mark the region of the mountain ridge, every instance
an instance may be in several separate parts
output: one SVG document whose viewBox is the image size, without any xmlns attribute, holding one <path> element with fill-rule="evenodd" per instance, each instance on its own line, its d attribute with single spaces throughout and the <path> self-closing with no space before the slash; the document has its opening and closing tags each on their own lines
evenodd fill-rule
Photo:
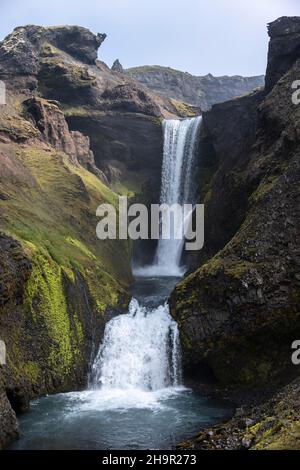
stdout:
<svg viewBox="0 0 300 470">
<path fill-rule="evenodd" d="M 231 76 L 225 75 L 216 77 L 209 73 L 203 76 L 197 76 L 188 72 L 158 65 L 147 65 L 143 66 L 127 68 L 125 72 L 151 90 L 162 96 L 179 100 L 191 105 L 198 106 L 204 111 L 208 110 L 212 105 L 251 92 L 253 89 L 264 86 L 264 75 L 249 77 L 244 77 L 240 75 L 235 75 Z"/>
</svg>

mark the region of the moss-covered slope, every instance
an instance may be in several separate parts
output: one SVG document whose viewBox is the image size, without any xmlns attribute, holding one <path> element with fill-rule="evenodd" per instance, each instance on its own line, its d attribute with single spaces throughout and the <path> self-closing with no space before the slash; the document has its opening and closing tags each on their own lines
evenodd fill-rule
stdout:
<svg viewBox="0 0 300 470">
<path fill-rule="evenodd" d="M 7 365 L 0 368 L 2 384 L 1 394 L 3 403 L 7 403 L 6 395 L 16 412 L 26 409 L 30 398 L 35 395 L 85 386 L 87 379 L 90 362 L 98 347 L 106 321 L 110 318 L 112 308 L 126 305 L 128 299 L 127 288 L 131 280 L 130 261 L 131 249 L 127 241 L 99 241 L 96 236 L 96 208 L 102 203 L 118 204 L 117 194 L 107 187 L 96 174 L 90 172 L 79 163 L 76 150 L 79 140 L 80 135 L 73 136 L 56 104 L 43 101 L 44 120 L 50 133 L 45 132 L 45 126 L 39 128 L 24 103 L 24 96 L 9 93 L 7 106 L 1 107 L 0 114 L 0 336 L 5 342 L 7 350 Z M 5 444 L 15 433 L 15 427 L 11 426 L 11 431 L 0 427 L 0 446 Z M 54 131 L 60 135 L 59 141 L 53 140 Z M 6 408 L 0 414 L 13 413 Z M 91 158 L 90 150 L 86 149 L 87 157 Z"/>
</svg>

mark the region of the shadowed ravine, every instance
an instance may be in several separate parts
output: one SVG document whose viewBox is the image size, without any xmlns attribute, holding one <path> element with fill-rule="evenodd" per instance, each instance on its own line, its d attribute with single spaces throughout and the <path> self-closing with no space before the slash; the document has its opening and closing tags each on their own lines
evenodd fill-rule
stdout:
<svg viewBox="0 0 300 470">
<path fill-rule="evenodd" d="M 154 272 L 162 270 L 161 276 L 149 277 L 137 277 L 132 290 L 132 297 L 127 314 L 122 314 L 113 318 L 106 324 L 103 340 L 91 369 L 88 390 L 45 397 L 35 401 L 30 412 L 21 418 L 21 431 L 23 436 L 14 447 L 20 449 L 131 449 L 170 449 L 182 438 L 193 435 L 200 427 L 213 424 L 232 413 L 229 404 L 209 400 L 184 387 L 182 379 L 180 339 L 177 324 L 170 315 L 167 300 L 178 279 L 173 273 L 181 271 L 180 261 L 183 242 L 173 239 L 159 241 L 153 268 Z M 192 202 L 192 186 L 191 169 L 200 117 L 181 121 L 165 121 L 164 126 L 164 153 L 161 189 L 161 203 L 181 203 Z"/>
<path fill-rule="evenodd" d="M 114 318 L 107 324 L 103 343 L 93 366 L 93 375 L 89 390 L 49 396 L 33 401 L 30 412 L 20 418 L 21 439 L 13 445 L 14 449 L 170 449 L 181 439 L 192 436 L 203 426 L 208 426 L 230 416 L 233 411 L 228 403 L 208 399 L 181 385 L 181 376 L 177 330 L 177 325 L 170 317 L 165 300 L 177 278 L 162 278 L 136 279 L 133 294 L 136 300 L 132 301 L 129 313 Z"/>
</svg>

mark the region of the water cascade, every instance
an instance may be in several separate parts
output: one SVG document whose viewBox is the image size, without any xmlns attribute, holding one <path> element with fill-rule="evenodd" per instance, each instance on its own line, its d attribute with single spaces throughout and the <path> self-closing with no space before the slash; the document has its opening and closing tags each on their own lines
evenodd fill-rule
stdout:
<svg viewBox="0 0 300 470">
<path fill-rule="evenodd" d="M 180 350 L 178 330 L 177 325 L 170 315 L 167 304 L 162 303 L 153 309 L 141 304 L 133 298 L 130 305 L 128 314 L 117 316 L 106 325 L 104 339 L 93 365 L 91 383 L 93 388 L 100 388 L 104 390 L 130 390 L 153 391 L 178 386 L 180 382 Z M 173 204 L 194 203 L 192 175 L 195 147 L 201 116 L 192 119 L 176 120 L 165 120 L 163 125 L 164 131 L 164 147 L 161 188 L 160 203 Z M 184 239 L 178 240 L 171 236 L 171 239 L 159 239 L 155 260 L 153 266 L 144 268 L 142 273 L 135 273 L 147 276 L 179 276 L 183 274 L 180 262 L 183 247 Z M 171 235 L 179 228 L 174 226 Z"/>
<path fill-rule="evenodd" d="M 178 328 L 176 323 L 169 314 L 168 305 L 161 305 L 153 309 L 141 306 L 136 299 L 132 299 L 129 308 L 129 313 L 117 316 L 106 325 L 104 339 L 93 365 L 92 376 L 92 386 L 96 388 L 125 390 L 130 389 L 136 389 L 144 391 L 152 391 L 179 385 L 181 380 L 180 375 L 180 354 Z"/>
<path fill-rule="evenodd" d="M 195 151 L 199 129 L 202 120 L 201 116 L 182 120 L 165 120 L 163 124 L 164 136 L 164 144 L 160 200 L 160 204 L 195 204 L 195 196 L 192 173 L 193 173 Z M 181 260 L 184 243 L 184 237 L 176 240 L 175 233 L 183 233 L 184 225 L 188 224 L 191 213 L 185 220 L 177 221 L 181 226 L 173 226 L 171 221 L 171 235 L 170 239 L 159 238 L 155 259 L 153 265 L 136 269 L 135 274 L 141 276 L 182 276 L 185 271 L 184 266 L 181 266 Z"/>
</svg>

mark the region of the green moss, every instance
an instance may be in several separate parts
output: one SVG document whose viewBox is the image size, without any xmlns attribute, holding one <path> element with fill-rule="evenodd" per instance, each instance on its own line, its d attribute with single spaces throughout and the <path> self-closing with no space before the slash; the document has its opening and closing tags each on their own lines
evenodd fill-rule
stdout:
<svg viewBox="0 0 300 470">
<path fill-rule="evenodd" d="M 257 264 L 252 263 L 245 261 L 238 261 L 240 262 L 235 262 L 231 264 L 227 265 L 225 263 L 225 272 L 231 276 L 239 280 L 243 278 L 246 272 L 247 273 L 252 268 L 257 267 Z"/>
<path fill-rule="evenodd" d="M 92 259 L 96 259 L 95 255 L 79 240 L 73 238 L 68 236 L 67 238 L 66 236 L 66 241 L 83 252 L 86 256 Z"/>
<path fill-rule="evenodd" d="M 84 106 L 74 106 L 62 105 L 62 110 L 64 113 L 66 117 L 73 117 L 71 116 L 80 117 L 87 117 L 100 116 L 104 115 L 104 113 L 100 111 L 93 110 L 88 107 Z"/>
<path fill-rule="evenodd" d="M 277 174 L 272 176 L 269 176 L 266 180 L 262 182 L 251 196 L 250 201 L 250 202 L 255 203 L 264 198 L 269 191 L 273 188 L 278 178 Z"/>
<path fill-rule="evenodd" d="M 80 345 L 82 345 L 84 341 L 84 334 L 82 325 L 77 315 L 75 313 L 74 318 L 74 320 L 76 332 L 76 337 L 79 344 Z"/>
<path fill-rule="evenodd" d="M 48 359 L 50 368 L 61 374 L 68 373 L 71 366 L 74 361 L 74 355 L 71 342 L 71 330 L 70 319 L 68 314 L 65 294 L 63 285 L 62 270 L 54 261 L 41 254 L 37 254 L 33 260 L 33 267 L 31 275 L 26 287 L 26 296 L 25 305 L 27 305 L 34 319 L 42 318 L 49 336 L 52 342 Z"/>
<path fill-rule="evenodd" d="M 33 384 L 37 384 L 39 380 L 41 374 L 39 365 L 36 362 L 32 361 L 28 361 L 30 362 L 26 362 L 22 367 L 25 377 Z"/>
<path fill-rule="evenodd" d="M 26 352 L 28 338 L 24 337 L 24 325 L 21 320 L 10 333 L 9 368 L 19 380 L 25 379 L 34 385 L 38 381 L 40 386 L 53 391 L 53 384 L 65 384 L 74 379 L 74 370 L 82 366 L 83 360 L 86 325 L 82 320 L 82 311 L 77 309 L 67 296 L 72 290 L 84 285 L 92 306 L 97 306 L 99 315 L 103 315 L 109 306 L 115 306 L 122 302 L 126 303 L 128 298 L 126 288 L 131 280 L 130 265 L 130 242 L 119 240 L 98 240 L 96 236 L 96 226 L 98 221 L 96 209 L 100 203 L 107 202 L 117 206 L 119 196 L 105 185 L 94 175 L 79 165 L 74 165 L 66 154 L 35 142 L 28 146 L 22 146 L 12 143 L 9 148 L 11 174 L 0 180 L 0 192 L 7 194 L 9 200 L 0 200 L 1 224 L 2 231 L 20 241 L 24 252 L 32 264 L 31 275 L 25 287 L 24 302 L 24 323 L 32 325 L 33 330 L 42 333 L 34 347 L 34 351 L 38 354 L 37 364 L 32 363 L 22 356 L 26 344 Z M 37 366 L 41 368 L 39 377 Z M 97 315 L 96 307 L 92 314 Z"/>
<path fill-rule="evenodd" d="M 154 124 L 160 127 L 161 127 L 164 120 L 162 117 L 154 117 L 152 120 Z"/>
<path fill-rule="evenodd" d="M 73 270 L 67 267 L 63 266 L 62 265 L 62 269 L 65 274 L 70 282 L 72 282 L 72 284 L 75 284 L 75 275 Z"/>
<path fill-rule="evenodd" d="M 22 118 L 18 116 L 14 116 L 4 113 L 0 114 L 0 132 L 2 132 L 9 135 L 12 140 L 20 141 L 24 141 L 31 138 L 38 137 L 39 133 L 29 122 Z"/>
<path fill-rule="evenodd" d="M 54 57 L 59 55 L 60 51 L 56 47 L 49 43 L 46 42 L 42 45 L 41 50 L 41 55 L 45 57 Z"/>
<path fill-rule="evenodd" d="M 129 172 L 128 172 L 125 178 L 122 178 L 122 181 L 117 181 L 110 186 L 112 187 L 113 191 L 120 195 L 126 195 L 128 199 L 132 199 L 138 195 L 141 195 L 143 191 L 143 182 L 139 179 L 138 181 L 136 175 Z"/>
<path fill-rule="evenodd" d="M 151 73 L 157 73 L 157 71 L 165 71 L 172 74 L 176 75 L 180 74 L 184 75 L 184 72 L 168 67 L 156 65 L 150 65 L 148 66 L 142 66 L 134 67 L 127 69 L 129 73 L 134 73 L 132 74 L 139 73 L 146 73 L 144 72 Z"/>
<path fill-rule="evenodd" d="M 199 110 L 194 106 L 188 104 L 174 99 L 170 99 L 171 102 L 175 109 L 177 114 L 182 117 L 193 117 L 199 114 Z"/>
</svg>

